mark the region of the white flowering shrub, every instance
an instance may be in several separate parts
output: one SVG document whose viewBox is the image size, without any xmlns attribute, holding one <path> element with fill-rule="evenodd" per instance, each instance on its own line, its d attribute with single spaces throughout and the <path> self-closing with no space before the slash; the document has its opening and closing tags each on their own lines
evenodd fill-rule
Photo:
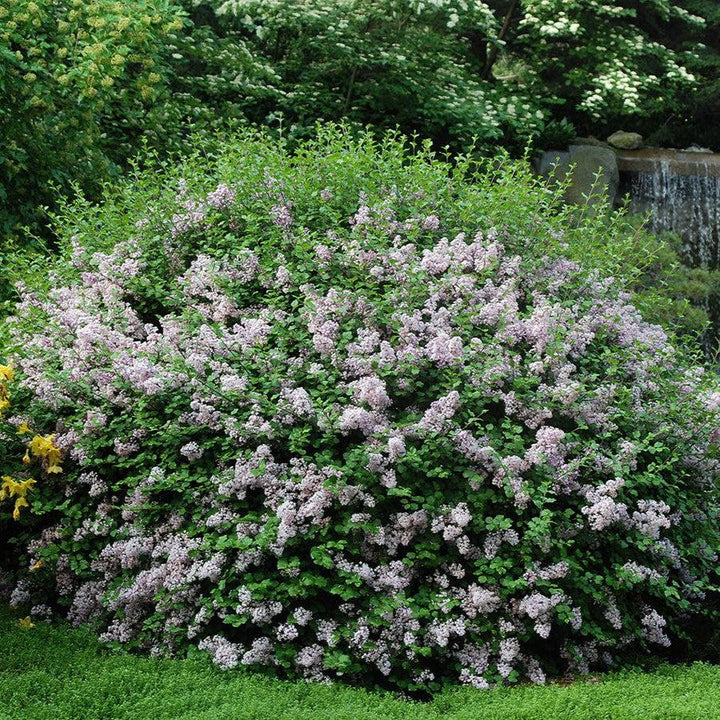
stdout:
<svg viewBox="0 0 720 720">
<path fill-rule="evenodd" d="M 56 418 L 54 441 L 62 453 L 63 473 L 37 484 L 18 523 L 28 548 L 10 601 L 42 616 L 57 607 L 74 623 L 93 623 L 105 641 L 163 655 L 203 649 L 224 669 L 244 665 L 317 680 L 336 679 L 426 691 L 457 680 L 479 687 L 616 664 L 642 653 L 657 653 L 686 635 L 690 618 L 714 618 L 718 538 L 718 413 L 720 394 L 699 369 L 688 366 L 660 328 L 644 322 L 615 284 L 559 255 L 552 239 L 564 232 L 547 191 L 509 166 L 481 173 L 461 158 L 453 168 L 390 137 L 381 145 L 328 130 L 293 156 L 259 137 L 241 137 L 216 159 L 200 157 L 183 167 L 139 176 L 103 208 L 73 206 L 66 216 L 67 256 L 50 275 L 47 288 L 25 288 L 13 329 L 18 396 L 29 396 L 8 421 Z"/>
<path fill-rule="evenodd" d="M 574 137 L 568 119 L 582 132 L 601 133 L 626 121 L 653 131 L 673 113 L 689 116 L 688 91 L 702 86 L 709 91 L 714 74 L 701 60 L 716 43 L 716 10 L 701 0 L 642 0 L 634 4 L 619 0 L 390 0 L 313 0 L 203 0 L 192 5 L 215 19 L 215 26 L 236 40 L 239 58 L 248 55 L 274 70 L 272 103 L 267 95 L 247 110 L 250 117 L 261 122 L 283 116 L 293 132 L 301 135 L 318 118 L 350 120 L 418 132 L 455 147 L 467 147 L 474 137 L 488 150 L 498 143 L 519 152 L 534 138 L 541 144 Z M 256 93 L 252 73 L 240 73 L 250 97 Z"/>
<path fill-rule="evenodd" d="M 666 112 L 683 100 L 683 96 L 698 80 L 686 67 L 703 48 L 697 44 L 687 43 L 681 49 L 677 45 L 675 35 L 689 33 L 699 39 L 708 13 L 701 9 L 703 15 L 693 14 L 686 9 L 687 2 L 669 2 L 665 0 L 643 0 L 638 3 L 595 0 L 521 0 L 522 16 L 518 22 L 518 48 L 525 58 L 568 103 L 570 112 L 576 111 L 572 104 L 593 123 L 603 120 L 618 121 L 623 118 L 652 116 L 661 111 Z"/>
<path fill-rule="evenodd" d="M 267 115 L 248 115 L 261 122 L 283 117 L 292 134 L 306 135 L 318 118 L 336 120 L 344 119 L 385 128 L 400 127 L 406 134 L 415 131 L 452 146 L 467 148 L 474 138 L 486 151 L 501 143 L 519 150 L 544 129 L 553 99 L 540 97 L 527 83 L 513 79 L 500 83 L 491 81 L 484 75 L 482 53 L 495 42 L 502 22 L 485 2 L 458 0 L 326 0 L 311 2 L 288 0 L 213 0 L 202 5 L 215 11 L 219 26 L 235 33 L 239 42 L 276 71 L 279 93 L 271 103 L 258 103 L 254 109 Z"/>
</svg>

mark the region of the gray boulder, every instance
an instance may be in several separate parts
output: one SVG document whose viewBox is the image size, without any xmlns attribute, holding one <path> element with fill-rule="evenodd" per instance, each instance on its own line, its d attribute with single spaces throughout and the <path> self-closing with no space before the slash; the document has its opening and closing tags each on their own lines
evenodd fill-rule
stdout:
<svg viewBox="0 0 720 720">
<path fill-rule="evenodd" d="M 618 165 L 615 152 L 608 147 L 594 144 L 573 144 L 565 151 L 552 150 L 544 152 L 535 162 L 535 170 L 539 175 L 562 183 L 569 179 L 564 198 L 568 204 L 597 206 L 598 201 L 606 199 L 612 204 L 618 191 L 619 181 Z"/>
<path fill-rule="evenodd" d="M 586 137 L 577 137 L 572 144 L 577 145 L 592 145 L 604 147 L 609 147 L 608 143 L 597 138 L 591 135 Z"/>
<path fill-rule="evenodd" d="M 570 145 L 569 150 L 569 164 L 574 167 L 571 183 L 566 192 L 565 198 L 568 203 L 580 205 L 589 204 L 597 204 L 598 201 L 606 199 L 612 204 L 619 188 L 619 172 L 615 153 L 611 149 L 593 145 Z"/>
<path fill-rule="evenodd" d="M 607 142 L 612 146 L 619 149 L 628 150 L 634 150 L 640 148 L 643 142 L 643 137 L 639 134 L 635 132 L 628 132 L 620 130 L 615 132 L 607 138 Z"/>
<path fill-rule="evenodd" d="M 620 178 L 615 151 L 601 145 L 571 145 L 567 150 L 547 150 L 535 162 L 535 169 L 538 174 L 561 183 L 569 181 L 565 190 L 565 202 L 574 205 L 594 206 L 607 199 L 612 204 L 617 194 Z"/>
<path fill-rule="evenodd" d="M 549 150 L 544 152 L 535 163 L 535 169 L 538 174 L 547 178 L 552 178 L 562 183 L 566 178 L 570 171 L 570 153 L 566 151 Z"/>
</svg>

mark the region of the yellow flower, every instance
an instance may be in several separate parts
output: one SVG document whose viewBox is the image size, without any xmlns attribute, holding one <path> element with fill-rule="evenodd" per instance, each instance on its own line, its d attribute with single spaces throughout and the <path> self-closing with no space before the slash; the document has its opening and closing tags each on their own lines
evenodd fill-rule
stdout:
<svg viewBox="0 0 720 720">
<path fill-rule="evenodd" d="M 26 630 L 36 626 L 28 615 L 27 617 L 19 619 L 18 624 L 20 628 Z"/>
<path fill-rule="evenodd" d="M 19 426 L 17 432 L 18 435 L 21 435 L 32 432 L 32 431 L 27 422 L 23 421 Z"/>
<path fill-rule="evenodd" d="M 1 478 L 2 482 L 0 486 L 0 501 L 13 496 L 10 489 L 14 482 L 9 476 L 4 476 Z"/>
<path fill-rule="evenodd" d="M 60 463 L 61 455 L 59 451 L 55 450 L 54 452 L 48 455 L 48 473 L 58 473 L 62 472 L 62 468 L 59 463 Z"/>
<path fill-rule="evenodd" d="M 15 502 L 13 513 L 13 518 L 16 522 L 20 516 L 20 507 L 29 507 L 27 500 L 23 497 L 18 497 Z"/>
<path fill-rule="evenodd" d="M 7 476 L 3 476 L 0 488 L 0 500 L 14 497 L 16 498 L 13 511 L 13 519 L 18 521 L 20 514 L 20 508 L 29 506 L 25 496 L 36 482 L 33 478 L 18 482 Z"/>
<path fill-rule="evenodd" d="M 10 365 L 6 365 L 0 364 L 0 381 L 12 381 L 15 375 L 13 367 Z"/>
<path fill-rule="evenodd" d="M 54 435 L 43 436 L 35 435 L 35 437 L 30 441 L 29 446 L 30 451 L 37 457 L 45 457 L 54 447 L 53 439 Z"/>
<path fill-rule="evenodd" d="M 56 473 L 63 472 L 60 463 L 62 455 L 59 449 L 55 445 L 53 440 L 55 435 L 42 436 L 36 435 L 28 445 L 29 451 L 36 457 L 43 457 L 46 461 L 45 465 L 48 473 Z"/>
<path fill-rule="evenodd" d="M 34 479 L 29 479 L 17 482 L 7 475 L 2 478 L 2 484 L 0 487 L 0 499 L 4 499 L 6 497 L 11 497 L 15 496 L 20 497 L 24 497 L 36 482 Z"/>
<path fill-rule="evenodd" d="M 6 410 L 10 407 L 10 395 L 7 389 L 6 380 L 0 380 L 0 415 Z M 0 368 L 4 368 L 7 366 L 1 366 L 0 364 Z"/>
</svg>

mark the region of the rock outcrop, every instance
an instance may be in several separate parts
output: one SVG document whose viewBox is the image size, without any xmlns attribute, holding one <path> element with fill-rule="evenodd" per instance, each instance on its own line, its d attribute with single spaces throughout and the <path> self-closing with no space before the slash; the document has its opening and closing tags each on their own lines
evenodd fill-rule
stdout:
<svg viewBox="0 0 720 720">
<path fill-rule="evenodd" d="M 607 142 L 613 147 L 624 150 L 632 150 L 639 149 L 643 143 L 643 136 L 635 132 L 629 132 L 618 130 L 607 138 Z"/>
</svg>

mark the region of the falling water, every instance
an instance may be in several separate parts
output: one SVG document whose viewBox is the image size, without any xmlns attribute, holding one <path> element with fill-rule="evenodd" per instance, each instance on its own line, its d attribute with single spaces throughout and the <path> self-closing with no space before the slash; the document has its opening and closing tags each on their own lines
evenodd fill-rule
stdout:
<svg viewBox="0 0 720 720">
<path fill-rule="evenodd" d="M 682 258 L 690 267 L 720 268 L 720 154 L 696 153 L 667 150 L 641 150 L 618 154 L 618 166 L 620 173 L 620 193 L 630 195 L 632 211 L 648 215 L 648 227 L 652 232 L 672 231 L 682 238 Z M 704 301 L 712 326 L 703 338 L 703 346 L 708 357 L 715 355 L 720 339 L 720 296 L 713 294 Z"/>
<path fill-rule="evenodd" d="M 648 226 L 653 232 L 670 231 L 675 232 L 683 238 L 683 258 L 689 265 L 716 268 L 720 267 L 720 155 L 707 153 L 696 153 L 667 150 L 643 150 L 619 154 L 618 161 L 621 178 L 621 193 L 629 193 L 631 200 L 631 211 L 641 213 L 649 213 Z"/>
</svg>

